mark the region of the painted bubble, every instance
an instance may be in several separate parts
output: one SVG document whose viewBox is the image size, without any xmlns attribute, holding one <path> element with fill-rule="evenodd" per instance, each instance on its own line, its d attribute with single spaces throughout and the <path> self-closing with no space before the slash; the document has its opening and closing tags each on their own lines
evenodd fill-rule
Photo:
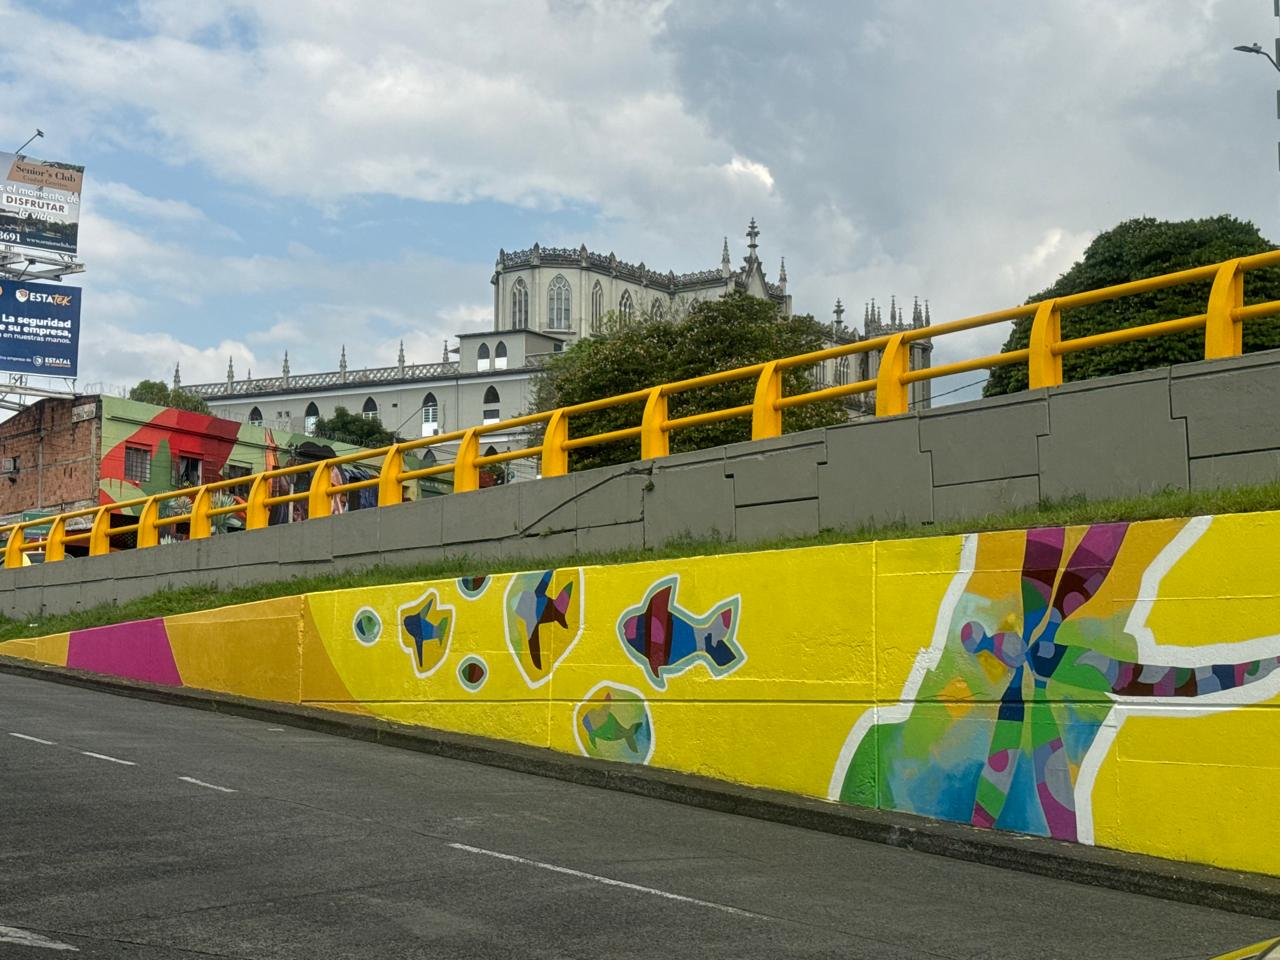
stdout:
<svg viewBox="0 0 1280 960">
<path fill-rule="evenodd" d="M 465 576 L 458 579 L 457 585 L 461 594 L 468 599 L 477 599 L 484 593 L 489 584 L 491 578 L 485 574 L 478 576 Z"/>
<path fill-rule="evenodd" d="M 640 692 L 629 687 L 605 682 L 594 688 L 575 709 L 575 736 L 582 753 L 586 756 L 620 762 L 643 764 L 648 762 L 653 752 L 654 736 L 652 719 L 648 705 Z"/>
<path fill-rule="evenodd" d="M 365 645 L 372 645 L 380 638 L 382 631 L 382 623 L 378 614 L 370 608 L 364 607 L 357 611 L 352 622 L 352 629 L 356 640 Z"/>
<path fill-rule="evenodd" d="M 458 665 L 458 679 L 462 686 L 469 691 L 474 692 L 479 690 L 484 685 L 488 678 L 488 667 L 482 657 L 472 655 L 465 657 Z"/>
</svg>

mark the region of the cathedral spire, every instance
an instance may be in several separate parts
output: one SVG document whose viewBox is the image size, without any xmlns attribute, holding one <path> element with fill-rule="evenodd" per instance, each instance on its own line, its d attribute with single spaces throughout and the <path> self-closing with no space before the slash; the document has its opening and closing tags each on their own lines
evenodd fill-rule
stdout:
<svg viewBox="0 0 1280 960">
<path fill-rule="evenodd" d="M 341 350 L 339 368 L 340 378 L 341 382 L 346 382 L 348 365 L 345 350 L 345 344 L 343 344 Z"/>
<path fill-rule="evenodd" d="M 780 259 L 779 282 L 783 288 L 784 292 L 787 281 L 787 276 L 785 262 L 785 257 Z"/>
<path fill-rule="evenodd" d="M 442 362 L 446 363 L 450 363 L 448 341 L 446 338 L 443 342 L 443 351 Z"/>
<path fill-rule="evenodd" d="M 282 385 L 287 388 L 289 385 L 290 370 L 287 349 L 284 353 L 282 368 Z"/>
<path fill-rule="evenodd" d="M 924 326 L 929 327 L 931 324 L 931 320 L 930 313 L 929 302 L 926 298 L 924 309 Z"/>
<path fill-rule="evenodd" d="M 228 386 L 232 385 L 235 379 L 234 375 L 233 358 L 229 355 L 227 371 L 227 382 Z"/>
<path fill-rule="evenodd" d="M 403 340 L 401 339 L 399 343 L 398 360 L 398 372 L 403 377 L 406 363 Z"/>
<path fill-rule="evenodd" d="M 753 216 L 746 231 L 749 252 L 746 259 L 748 263 L 758 262 L 757 249 L 758 245 L 757 240 L 760 232 Z"/>
<path fill-rule="evenodd" d="M 913 301 L 912 326 L 917 327 L 923 326 L 923 315 L 922 310 L 918 296 L 914 296 Z"/>
<path fill-rule="evenodd" d="M 176 391 L 180 390 L 181 386 L 180 367 L 180 363 L 176 362 L 173 376 L 172 389 Z"/>
</svg>

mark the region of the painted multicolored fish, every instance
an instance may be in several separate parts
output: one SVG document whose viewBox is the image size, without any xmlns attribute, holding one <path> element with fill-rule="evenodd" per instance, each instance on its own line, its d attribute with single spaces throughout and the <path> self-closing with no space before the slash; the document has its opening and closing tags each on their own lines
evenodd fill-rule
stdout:
<svg viewBox="0 0 1280 960">
<path fill-rule="evenodd" d="M 543 670 L 543 653 L 540 634 L 542 626 L 553 624 L 568 629 L 567 616 L 573 594 L 574 582 L 568 582 L 554 598 L 547 596 L 554 572 L 550 570 L 542 573 L 534 589 L 524 593 L 516 600 L 515 611 L 525 626 L 530 660 L 536 669 Z"/>
<path fill-rule="evenodd" d="M 431 620 L 431 613 L 437 602 L 437 596 L 433 593 L 425 597 L 425 603 L 418 609 L 403 615 L 401 621 L 404 631 L 413 641 L 412 652 L 418 673 L 428 672 L 438 666 L 444 655 L 448 643 L 451 621 L 451 608 L 439 607 L 440 614 L 436 620 Z M 438 650 L 428 663 L 424 649 L 428 643 L 437 645 Z"/>
<path fill-rule="evenodd" d="M 738 668 L 747 657 L 735 640 L 738 623 L 740 598 L 736 596 L 720 602 L 704 615 L 698 616 L 680 607 L 675 600 L 679 585 L 679 576 L 671 576 L 657 582 L 650 588 L 641 604 L 624 612 L 618 622 L 618 632 L 625 651 L 645 668 L 650 681 L 657 689 L 664 689 L 667 678 L 684 672 L 699 662 L 705 663 L 713 676 L 721 677 Z"/>
</svg>

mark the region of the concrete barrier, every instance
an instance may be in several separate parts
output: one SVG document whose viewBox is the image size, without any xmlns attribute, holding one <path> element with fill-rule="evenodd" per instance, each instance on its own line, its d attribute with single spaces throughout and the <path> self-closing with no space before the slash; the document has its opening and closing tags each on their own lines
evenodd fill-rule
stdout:
<svg viewBox="0 0 1280 960">
<path fill-rule="evenodd" d="M 1280 774 L 1280 512 L 842 545 L 596 567 L 575 567 L 328 592 L 0 644 L 0 654 L 134 680 L 333 710 L 848 803 L 1280 877 L 1280 849 L 1274 842 L 1274 805 Z"/>
<path fill-rule="evenodd" d="M 162 588 L 203 583 L 234 586 L 383 564 L 410 564 L 466 554 L 481 562 L 540 559 L 576 553 L 658 547 L 685 536 L 751 542 L 902 521 L 913 524 L 960 520 L 1076 495 L 1115 496 L 1273 481 L 1280 474 L 1280 350 L 1238 358 L 1193 363 L 928 410 L 507 486 L 191 542 L 0 572 L 0 613 L 10 616 L 62 612 L 146 596 Z"/>
</svg>

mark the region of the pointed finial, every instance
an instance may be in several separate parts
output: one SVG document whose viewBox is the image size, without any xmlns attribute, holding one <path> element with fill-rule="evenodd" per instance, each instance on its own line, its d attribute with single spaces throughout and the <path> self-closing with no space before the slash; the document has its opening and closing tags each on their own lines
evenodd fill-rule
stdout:
<svg viewBox="0 0 1280 960">
<path fill-rule="evenodd" d="M 757 240 L 760 232 L 753 216 L 749 223 L 746 235 L 748 239 L 749 255 L 749 259 L 756 259 Z"/>
<path fill-rule="evenodd" d="M 442 362 L 447 363 L 449 362 L 449 354 L 448 341 L 446 338 L 443 342 L 443 349 Z"/>
<path fill-rule="evenodd" d="M 399 343 L 398 360 L 397 359 L 399 371 L 403 373 L 406 363 L 403 340 L 401 339 Z"/>
<path fill-rule="evenodd" d="M 233 359 L 229 354 L 227 373 L 227 382 L 230 386 L 234 381 L 234 376 Z"/>
<path fill-rule="evenodd" d="M 342 382 L 345 382 L 348 368 L 345 350 L 345 344 L 343 344 L 341 350 L 339 368 L 340 378 Z"/>
<path fill-rule="evenodd" d="M 924 313 L 924 326 L 930 326 L 931 324 L 929 302 L 926 298 L 925 302 Z"/>
<path fill-rule="evenodd" d="M 833 312 L 835 316 L 835 321 L 838 326 L 843 325 L 843 321 L 842 319 L 845 312 L 845 308 L 839 296 L 836 300 Z"/>
<path fill-rule="evenodd" d="M 779 280 L 781 284 L 785 285 L 787 281 L 787 277 L 785 263 L 785 256 L 780 261 Z"/>
<path fill-rule="evenodd" d="M 174 390 L 178 390 L 181 388 L 180 363 L 175 363 L 175 367 L 172 386 Z"/>
</svg>

